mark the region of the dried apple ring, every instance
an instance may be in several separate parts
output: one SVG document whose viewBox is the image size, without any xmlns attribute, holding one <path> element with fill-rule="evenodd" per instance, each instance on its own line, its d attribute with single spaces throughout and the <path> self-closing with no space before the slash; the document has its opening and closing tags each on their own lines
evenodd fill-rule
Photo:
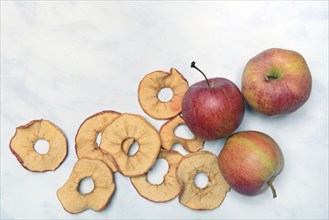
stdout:
<svg viewBox="0 0 329 220">
<path fill-rule="evenodd" d="M 41 119 L 42 120 L 34 120 L 25 125 L 19 126 L 16 130 L 15 134 L 12 138 L 10 142 L 10 149 L 20 163 L 25 168 L 30 171 L 36 172 L 53 171 L 59 167 L 66 157 L 67 153 L 67 142 L 66 138 L 64 134 L 56 125 L 49 121 Z M 43 154 L 38 153 L 34 148 L 35 143 L 39 140 L 46 140 L 49 144 L 49 148 L 47 153 Z"/>
<path fill-rule="evenodd" d="M 147 174 L 135 177 L 131 177 L 130 179 L 133 185 L 139 194 L 143 197 L 151 201 L 156 202 L 165 202 L 169 201 L 173 199 L 178 195 L 181 190 L 181 184 L 177 181 L 175 173 L 178 162 L 181 160 L 182 156 L 181 154 L 175 151 L 169 150 L 171 151 L 161 150 L 158 156 L 158 159 L 165 159 L 169 166 L 167 174 L 165 175 L 162 183 L 158 184 L 153 184 L 149 182 L 147 178 Z"/>
<path fill-rule="evenodd" d="M 149 170 L 156 160 L 160 150 L 161 144 L 159 135 L 156 129 L 143 117 L 139 115 L 126 113 L 121 115 L 104 129 L 100 146 L 102 150 L 111 154 L 120 173 L 125 176 L 136 176 L 144 174 Z M 139 147 L 138 151 L 133 156 L 129 156 L 124 146 L 127 140 L 132 139 L 138 143 Z"/>
<path fill-rule="evenodd" d="M 204 151 L 200 151 L 198 152 L 189 154 L 184 156 L 179 163 L 176 170 L 176 176 L 178 180 L 181 184 L 183 188 L 179 196 L 180 203 L 189 208 L 197 210 L 211 210 L 216 208 L 220 206 L 230 188 L 228 184 L 223 177 L 220 171 L 217 160 L 216 156 L 210 152 Z M 208 183 L 204 188 L 200 188 L 195 184 L 194 180 L 196 175 L 201 172 L 206 174 L 208 178 Z"/>
<path fill-rule="evenodd" d="M 83 158 L 78 160 L 75 165 L 68 179 L 62 187 L 57 190 L 57 196 L 63 207 L 66 211 L 73 214 L 82 212 L 88 209 L 91 209 L 98 212 L 104 209 L 110 200 L 113 193 L 115 189 L 115 185 L 112 171 L 104 162 L 100 160 Z M 89 193 L 85 194 L 81 194 L 79 190 L 79 184 L 84 178 L 92 177 L 94 184 L 94 189 Z"/>
<path fill-rule="evenodd" d="M 180 125 L 186 124 L 185 123 L 183 119 L 180 115 L 177 115 L 177 116 L 169 120 L 165 123 L 161 127 L 159 132 L 162 143 L 162 148 L 168 150 L 172 148 L 174 144 L 179 144 L 183 146 L 188 152 L 196 152 L 202 149 L 203 147 L 204 142 L 205 141 L 200 138 L 195 136 L 191 139 L 187 139 L 179 137 L 174 134 L 174 130 Z"/>
<path fill-rule="evenodd" d="M 113 172 L 117 171 L 116 167 L 113 163 L 113 159 L 112 159 L 110 154 L 103 152 L 97 143 L 97 136 L 102 133 L 106 126 L 118 117 L 121 113 L 114 111 L 109 110 L 105 110 L 97 113 L 87 118 L 80 126 L 75 138 L 75 147 L 77 156 L 79 159 L 83 158 L 98 159 L 102 160 L 111 168 Z"/>
<path fill-rule="evenodd" d="M 162 71 L 155 71 L 148 74 L 142 79 L 139 85 L 138 92 L 138 100 L 144 112 L 151 117 L 155 119 L 168 119 L 173 117 L 177 115 L 181 112 L 182 106 L 182 101 L 183 97 L 189 86 L 187 81 L 175 68 L 171 68 L 170 73 Z M 173 94 L 172 98 L 168 101 L 164 102 L 158 99 L 158 95 L 161 89 L 165 88 L 169 88 L 172 90 Z"/>
</svg>

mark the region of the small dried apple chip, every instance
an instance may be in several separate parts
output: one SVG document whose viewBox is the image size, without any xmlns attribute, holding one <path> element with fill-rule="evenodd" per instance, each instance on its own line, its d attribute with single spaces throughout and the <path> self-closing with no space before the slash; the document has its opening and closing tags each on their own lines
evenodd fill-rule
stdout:
<svg viewBox="0 0 329 220">
<path fill-rule="evenodd" d="M 204 151 L 200 151 L 198 152 L 189 154 L 184 156 L 179 163 L 176 170 L 176 176 L 178 180 L 181 184 L 183 188 L 179 196 L 180 203 L 189 208 L 197 210 L 211 210 L 216 208 L 220 206 L 230 188 L 228 184 L 223 177 L 220 171 L 217 161 L 217 157 L 210 152 Z M 208 184 L 203 188 L 199 188 L 195 183 L 195 176 L 201 172 L 206 174 L 208 178 Z"/>
<path fill-rule="evenodd" d="M 177 116 L 169 120 L 165 123 L 161 127 L 159 132 L 162 143 L 162 148 L 168 150 L 172 148 L 177 143 L 181 145 L 189 152 L 196 152 L 202 149 L 203 147 L 204 142 L 205 141 L 200 138 L 195 136 L 191 139 L 182 138 L 175 135 L 174 130 L 180 125 L 184 125 L 185 123 L 183 119 L 180 115 L 177 115 Z"/>
<path fill-rule="evenodd" d="M 160 150 L 161 144 L 159 135 L 156 129 L 143 117 L 139 115 L 126 113 L 122 114 L 106 127 L 103 132 L 100 147 L 102 150 L 111 154 L 119 172 L 125 176 L 136 176 L 144 174 L 149 170 L 156 160 Z M 137 152 L 131 156 L 128 153 L 128 149 L 133 140 L 137 142 L 139 147 Z"/>
<path fill-rule="evenodd" d="M 167 174 L 165 175 L 162 183 L 158 184 L 154 184 L 150 183 L 147 177 L 147 174 L 135 177 L 131 177 L 130 179 L 133 185 L 139 194 L 143 197 L 151 201 L 156 202 L 166 202 L 171 200 L 175 198 L 179 193 L 181 189 L 181 184 L 177 181 L 175 173 L 178 162 L 181 160 L 182 156 L 181 154 L 175 151 L 169 150 L 171 151 L 161 150 L 158 156 L 158 159 L 165 159 L 169 166 Z"/>
<path fill-rule="evenodd" d="M 188 88 L 188 83 L 186 79 L 175 68 L 171 68 L 170 73 L 162 71 L 155 71 L 148 74 L 141 80 L 138 89 L 138 100 L 144 112 L 151 117 L 155 119 L 168 119 L 173 117 L 177 115 L 181 112 L 182 106 L 182 100 L 184 95 Z M 168 101 L 163 102 L 159 99 L 158 95 L 160 91 L 165 88 L 169 88 L 172 90 L 173 94 L 172 98 Z"/>
<path fill-rule="evenodd" d="M 75 145 L 76 153 L 79 159 L 83 158 L 98 159 L 102 160 L 111 168 L 113 172 L 117 171 L 116 167 L 114 164 L 110 154 L 103 152 L 97 143 L 97 139 L 98 135 L 102 135 L 102 133 L 106 126 L 118 117 L 120 113 L 113 111 L 109 110 L 105 110 L 97 113 L 87 118 L 80 126 L 75 138 Z"/>
<path fill-rule="evenodd" d="M 64 209 L 68 212 L 74 214 L 82 212 L 88 209 L 90 209 L 98 212 L 103 210 L 106 206 L 110 200 L 113 193 L 115 189 L 115 185 L 112 171 L 104 162 L 100 160 L 83 158 L 78 160 L 75 165 L 68 179 L 62 187 L 57 190 L 57 196 Z M 80 193 L 79 189 L 79 185 L 81 181 L 86 178 L 92 178 L 94 185 L 94 189 L 90 193 L 84 194 Z"/>
<path fill-rule="evenodd" d="M 28 170 L 36 172 L 53 171 L 59 167 L 66 157 L 67 153 L 67 142 L 66 138 L 64 134 L 56 125 L 49 121 L 41 119 L 42 120 L 34 120 L 25 125 L 20 126 L 16 129 L 16 133 L 12 138 L 10 142 L 10 149 L 24 168 Z M 39 153 L 35 150 L 34 146 L 38 140 L 43 140 L 47 141 L 49 145 L 49 150 L 45 153 Z"/>
</svg>

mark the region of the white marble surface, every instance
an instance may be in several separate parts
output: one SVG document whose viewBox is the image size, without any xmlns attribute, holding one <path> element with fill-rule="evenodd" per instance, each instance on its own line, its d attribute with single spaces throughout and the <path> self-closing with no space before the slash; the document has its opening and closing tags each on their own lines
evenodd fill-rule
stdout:
<svg viewBox="0 0 329 220">
<path fill-rule="evenodd" d="M 1 219 L 158 219 L 328 219 L 328 1 L 267 2 L 211 1 L 205 2 L 183 1 L 178 2 L 168 1 L 155 2 L 151 1 L 68 1 L 1 1 Z M 56 190 L 66 181 L 77 158 L 74 147 L 74 138 L 79 126 L 85 118 L 99 111 L 107 109 L 140 114 L 147 118 L 158 129 L 165 121 L 156 121 L 145 115 L 137 101 L 137 85 L 145 74 L 155 70 L 167 70 L 174 67 L 181 71 L 191 84 L 203 79 L 201 75 L 188 67 L 193 59 L 211 77 L 221 76 L 230 79 L 240 86 L 242 70 L 249 58 L 270 47 L 278 47 L 296 50 L 305 56 L 313 75 L 313 88 L 311 96 L 307 103 L 292 115 L 268 118 L 247 109 L 243 122 L 238 130 L 258 130 L 269 134 L 280 144 L 286 160 L 284 171 L 274 182 L 278 194 L 278 198 L 272 199 L 270 190 L 256 197 L 247 197 L 230 190 L 222 206 L 212 211 L 194 211 L 182 206 L 177 198 L 170 202 L 161 204 L 152 203 L 138 195 L 128 179 L 115 173 L 117 189 L 108 207 L 102 212 L 98 213 L 89 210 L 75 215 L 65 212 L 56 197 Z M 56 172 L 32 173 L 24 169 L 9 150 L 9 141 L 18 126 L 40 118 L 51 120 L 65 132 L 69 146 L 69 155 Z M 205 143 L 205 149 L 218 154 L 225 140 L 219 140 Z M 178 151 L 184 152 L 177 146 Z"/>
</svg>

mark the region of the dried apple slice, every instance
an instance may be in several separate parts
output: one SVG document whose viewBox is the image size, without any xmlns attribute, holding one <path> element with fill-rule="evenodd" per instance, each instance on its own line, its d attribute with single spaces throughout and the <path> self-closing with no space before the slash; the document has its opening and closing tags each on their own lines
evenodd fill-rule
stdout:
<svg viewBox="0 0 329 220">
<path fill-rule="evenodd" d="M 210 152 L 204 151 L 200 151 L 198 152 L 189 154 L 184 156 L 179 163 L 176 170 L 176 177 L 183 187 L 183 188 L 179 196 L 180 203 L 189 208 L 197 210 L 211 210 L 216 208 L 220 206 L 230 188 L 228 184 L 223 177 L 220 171 L 217 161 L 217 157 Z M 196 175 L 201 172 L 206 174 L 208 178 L 208 183 L 204 188 L 200 188 L 195 184 L 194 180 Z"/>
<path fill-rule="evenodd" d="M 136 176 L 141 175 L 147 172 L 155 162 L 160 150 L 161 144 L 159 135 L 156 129 L 143 117 L 139 115 L 126 113 L 121 115 L 104 129 L 100 146 L 102 150 L 111 154 L 120 173 L 125 176 Z M 128 154 L 125 145 L 128 139 L 132 139 L 138 143 L 139 147 L 138 151 L 134 155 L 130 156 Z"/>
<path fill-rule="evenodd" d="M 181 112 L 182 106 L 182 100 L 184 95 L 188 88 L 188 83 L 186 79 L 175 68 L 171 68 L 170 73 L 162 71 L 155 71 L 148 74 L 141 80 L 139 85 L 138 92 L 138 100 L 142 108 L 146 114 L 155 119 L 168 119 L 173 117 L 177 115 Z M 168 101 L 164 102 L 158 99 L 158 95 L 161 89 L 165 88 L 169 88 L 172 90 L 173 94 L 172 98 Z"/>
<path fill-rule="evenodd" d="M 158 184 L 153 184 L 148 181 L 147 174 L 135 177 L 131 177 L 130 179 L 133 185 L 139 194 L 143 197 L 151 201 L 156 202 L 166 202 L 171 200 L 175 198 L 179 193 L 181 189 L 181 184 L 177 181 L 175 173 L 178 162 L 181 160 L 182 156 L 181 154 L 175 151 L 169 150 L 171 151 L 161 150 L 158 156 L 158 160 L 162 158 L 166 160 L 169 166 L 167 174 L 165 175 L 162 183 Z"/>
<path fill-rule="evenodd" d="M 113 163 L 113 160 L 110 154 L 103 152 L 97 143 L 97 136 L 102 133 L 106 126 L 118 117 L 121 113 L 114 111 L 109 110 L 105 110 L 97 113 L 87 118 L 81 125 L 76 135 L 75 140 L 75 145 L 76 153 L 78 158 L 83 158 L 98 159 L 102 160 L 111 168 L 113 172 L 117 171 L 116 167 Z"/>
<path fill-rule="evenodd" d="M 57 196 L 64 209 L 68 212 L 74 214 L 82 212 L 88 209 L 90 209 L 98 212 L 103 210 L 106 206 L 110 200 L 113 193 L 115 189 L 115 185 L 112 171 L 104 162 L 100 160 L 83 158 L 78 160 L 75 165 L 68 179 L 62 187 L 57 190 Z M 94 189 L 89 193 L 85 194 L 81 194 L 79 190 L 79 183 L 84 179 L 89 177 L 92 178 L 94 183 Z"/>
<path fill-rule="evenodd" d="M 59 167 L 66 157 L 67 153 L 67 142 L 66 138 L 64 134 L 56 125 L 49 121 L 41 119 L 42 120 L 34 120 L 25 125 L 19 126 L 16 130 L 15 134 L 12 138 L 10 142 L 10 149 L 20 163 L 25 168 L 30 171 L 36 172 L 53 171 Z M 49 148 L 47 153 L 43 154 L 38 153 L 34 148 L 35 143 L 39 140 L 46 140 L 49 144 Z"/>
<path fill-rule="evenodd" d="M 162 143 L 162 147 L 167 150 L 172 149 L 173 145 L 178 143 L 179 144 L 183 146 L 188 152 L 196 152 L 202 149 L 203 149 L 204 140 L 200 138 L 195 136 L 191 139 L 187 139 L 176 136 L 174 132 L 175 128 L 176 128 L 180 125 L 184 125 L 185 123 L 183 119 L 180 115 L 177 115 L 177 116 L 169 120 L 165 123 L 161 127 L 159 132 Z"/>
</svg>

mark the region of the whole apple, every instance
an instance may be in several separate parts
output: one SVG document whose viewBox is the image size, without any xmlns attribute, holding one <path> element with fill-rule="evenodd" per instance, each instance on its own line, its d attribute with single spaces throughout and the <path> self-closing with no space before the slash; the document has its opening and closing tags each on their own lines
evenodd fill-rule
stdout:
<svg viewBox="0 0 329 220">
<path fill-rule="evenodd" d="M 183 98 L 182 107 L 182 116 L 187 126 L 193 134 L 205 140 L 213 140 L 223 138 L 233 133 L 241 123 L 244 115 L 245 109 L 243 97 L 238 87 L 231 81 L 227 79 L 218 77 L 219 78 L 212 78 L 208 80 L 202 71 L 201 71 L 195 66 L 195 62 L 192 62 L 191 67 L 196 68 L 205 76 L 206 80 L 198 82 L 189 87 Z"/>
<path fill-rule="evenodd" d="M 218 161 L 220 169 L 224 177 L 231 187 L 234 190 L 242 194 L 252 196 L 260 194 L 269 187 L 271 188 L 274 199 L 276 196 L 276 192 L 272 184 L 277 175 L 283 170 L 284 164 L 284 157 L 278 144 L 268 135 L 257 131 L 243 131 L 234 134 L 227 138 L 223 148 L 219 154 Z"/>
<path fill-rule="evenodd" d="M 245 67 L 242 78 L 242 93 L 246 101 L 251 108 L 265 115 L 271 116 L 284 114 L 294 112 L 304 104 L 308 99 L 310 95 L 312 86 L 312 79 L 310 71 L 306 62 L 302 55 L 297 52 L 290 50 L 276 48 L 272 48 L 262 52 L 249 60 Z"/>
</svg>

